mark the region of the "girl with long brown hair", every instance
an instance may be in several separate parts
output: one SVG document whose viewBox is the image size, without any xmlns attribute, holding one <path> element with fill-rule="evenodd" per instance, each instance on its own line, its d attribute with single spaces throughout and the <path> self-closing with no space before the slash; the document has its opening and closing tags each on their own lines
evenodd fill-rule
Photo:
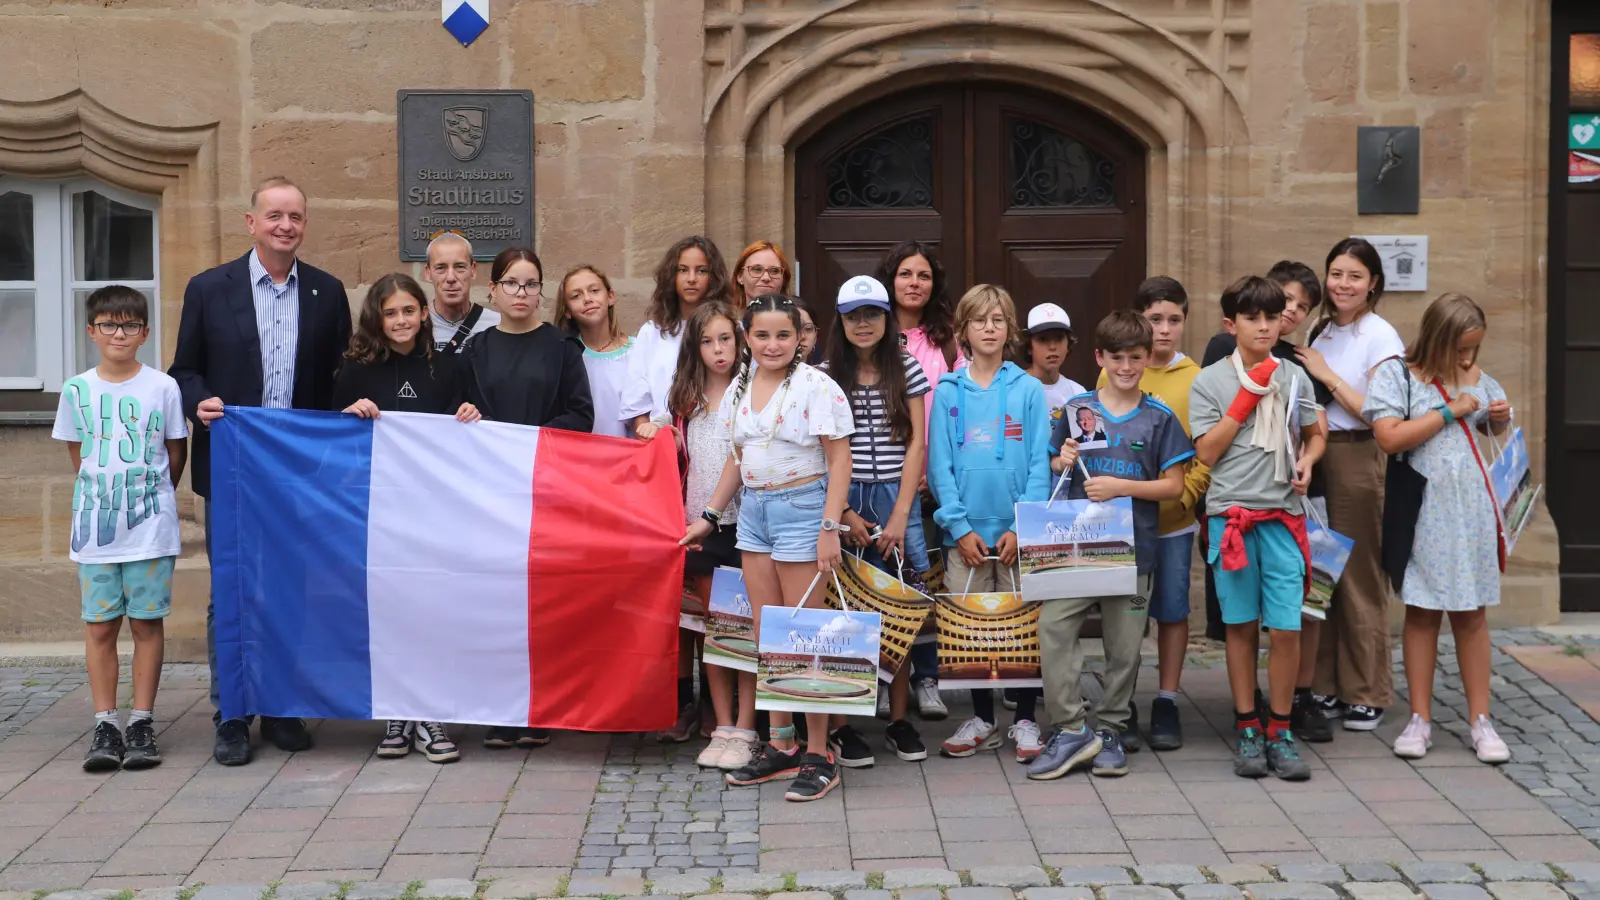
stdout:
<svg viewBox="0 0 1600 900">
<path fill-rule="evenodd" d="M 1498 603 L 1503 558 L 1498 507 L 1476 433 L 1495 435 L 1505 432 L 1513 414 L 1499 383 L 1476 363 L 1487 325 L 1483 310 L 1465 294 L 1447 293 L 1435 300 L 1424 313 L 1418 335 L 1403 357 L 1380 362 L 1369 383 L 1362 411 L 1372 423 L 1378 446 L 1388 454 L 1407 453 L 1407 462 L 1427 479 L 1410 558 L 1399 590 L 1405 605 L 1403 656 L 1410 691 L 1411 719 L 1393 746 L 1396 756 L 1421 759 L 1431 743 L 1431 701 L 1439 631 L 1445 613 L 1450 617 L 1471 726 L 1470 737 L 1479 760 L 1492 763 L 1507 761 L 1510 752 L 1487 717 L 1490 694 L 1490 646 L 1486 609 Z"/>
<path fill-rule="evenodd" d="M 621 416 L 632 424 L 638 437 L 646 440 L 671 422 L 666 402 L 676 368 L 685 323 L 700 303 L 710 300 L 730 301 L 726 263 L 711 240 L 699 235 L 692 235 L 679 240 L 664 255 L 655 272 L 655 285 L 648 312 L 648 320 L 639 330 L 630 355 L 628 380 L 623 392 Z"/>
<path fill-rule="evenodd" d="M 615 293 L 607 275 L 592 264 L 581 264 L 570 269 L 562 279 L 558 293 L 554 323 L 560 329 L 579 338 L 583 346 L 583 362 L 587 373 L 594 410 L 593 433 L 626 438 L 626 429 L 620 412 L 622 394 L 627 378 L 628 355 L 633 341 L 621 327 L 617 314 Z"/>
<path fill-rule="evenodd" d="M 1321 465 L 1327 487 L 1328 527 L 1356 542 L 1332 600 L 1327 625 L 1323 626 L 1313 693 L 1296 691 L 1296 706 L 1317 703 L 1326 718 L 1343 718 L 1346 730 L 1370 731 L 1378 727 L 1392 698 L 1391 657 L 1387 612 L 1389 586 L 1380 563 L 1381 525 L 1386 459 L 1362 413 L 1368 379 L 1381 360 L 1401 354 L 1405 347 L 1396 330 L 1375 312 L 1384 290 L 1384 270 L 1376 249 L 1364 239 L 1353 237 L 1338 241 L 1326 258 L 1324 294 L 1307 345 L 1296 352 L 1306 372 L 1329 391 L 1335 401 L 1327 406 L 1328 444 Z"/>
</svg>

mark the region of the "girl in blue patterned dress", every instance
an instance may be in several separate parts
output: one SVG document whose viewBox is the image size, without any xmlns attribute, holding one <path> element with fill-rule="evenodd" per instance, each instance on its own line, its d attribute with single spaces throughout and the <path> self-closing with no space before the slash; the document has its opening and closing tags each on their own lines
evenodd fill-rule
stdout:
<svg viewBox="0 0 1600 900">
<path fill-rule="evenodd" d="M 1444 293 L 1424 313 L 1418 337 L 1404 355 L 1379 362 L 1371 375 L 1363 409 L 1381 449 L 1388 454 L 1408 453 L 1408 463 L 1427 479 L 1412 551 L 1400 593 L 1406 608 L 1402 648 L 1413 716 L 1393 747 L 1397 757 L 1422 758 L 1431 744 L 1430 708 L 1438 637 L 1443 615 L 1449 614 L 1468 703 L 1472 742 L 1479 760 L 1494 763 L 1507 761 L 1510 752 L 1489 721 L 1490 644 L 1485 610 L 1499 602 L 1501 559 L 1499 511 L 1487 479 L 1488 449 L 1480 449 L 1477 434 L 1498 435 L 1506 430 L 1512 415 L 1501 385 L 1477 366 L 1479 348 L 1487 330 L 1482 308 L 1464 294 Z"/>
</svg>

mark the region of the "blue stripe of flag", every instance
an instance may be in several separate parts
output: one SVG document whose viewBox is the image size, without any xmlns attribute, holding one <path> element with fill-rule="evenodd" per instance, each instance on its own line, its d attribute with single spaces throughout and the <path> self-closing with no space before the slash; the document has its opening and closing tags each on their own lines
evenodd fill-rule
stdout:
<svg viewBox="0 0 1600 900">
<path fill-rule="evenodd" d="M 371 719 L 371 682 L 366 565 L 373 422 L 342 414 L 227 406 L 224 418 L 212 424 L 212 593 L 221 712 L 225 719 L 248 715 L 353 719 Z"/>
</svg>

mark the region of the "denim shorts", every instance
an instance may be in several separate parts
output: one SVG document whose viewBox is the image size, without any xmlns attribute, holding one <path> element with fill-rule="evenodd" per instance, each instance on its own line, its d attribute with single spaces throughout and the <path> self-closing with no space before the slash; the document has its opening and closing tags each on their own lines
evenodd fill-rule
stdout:
<svg viewBox="0 0 1600 900">
<path fill-rule="evenodd" d="M 884 482 L 852 481 L 848 497 L 848 506 L 866 520 L 881 526 L 887 523 L 898 500 L 900 485 L 898 481 Z M 926 573 L 930 567 L 921 511 L 920 496 L 913 496 L 905 533 L 903 548 L 906 566 L 917 574 Z M 892 560 L 883 560 L 874 547 L 865 550 L 865 560 L 886 571 L 895 572 L 898 568 Z"/>
<path fill-rule="evenodd" d="M 1304 555 L 1288 527 L 1277 521 L 1261 522 L 1242 536 L 1249 563 L 1242 569 L 1233 571 L 1224 570 L 1221 561 L 1222 540 L 1227 520 L 1225 516 L 1212 516 L 1207 521 L 1209 546 L 1207 558 L 1213 572 L 1223 620 L 1227 626 L 1259 622 L 1270 630 L 1299 631 L 1301 627 L 1301 612 L 1306 590 Z"/>
<path fill-rule="evenodd" d="M 1159 537 L 1157 541 L 1157 557 L 1149 615 L 1159 623 L 1169 624 L 1186 621 L 1190 612 L 1190 579 L 1194 530 L 1184 534 Z"/>
<path fill-rule="evenodd" d="M 741 497 L 736 546 L 739 550 L 768 554 L 777 562 L 815 562 L 817 558 L 817 543 L 820 532 L 827 492 L 827 477 L 798 487 L 767 490 L 744 489 Z"/>
<path fill-rule="evenodd" d="M 92 623 L 110 622 L 124 616 L 142 620 L 159 620 L 168 616 L 171 607 L 173 574 L 176 557 L 163 557 L 154 559 L 117 563 L 79 565 L 82 621 Z"/>
</svg>

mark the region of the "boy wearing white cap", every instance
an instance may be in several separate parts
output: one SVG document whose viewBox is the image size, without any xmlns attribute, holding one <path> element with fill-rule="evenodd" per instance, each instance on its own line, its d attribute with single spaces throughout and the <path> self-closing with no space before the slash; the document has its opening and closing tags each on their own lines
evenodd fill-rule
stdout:
<svg viewBox="0 0 1600 900">
<path fill-rule="evenodd" d="M 1052 429 L 1070 398 L 1085 393 L 1086 389 L 1075 381 L 1062 375 L 1060 371 L 1076 342 L 1069 315 L 1061 307 L 1053 303 L 1042 303 L 1034 307 L 1028 314 L 1028 340 L 1023 351 L 1023 362 L 1027 373 L 1039 380 L 1043 386 Z"/>
</svg>

